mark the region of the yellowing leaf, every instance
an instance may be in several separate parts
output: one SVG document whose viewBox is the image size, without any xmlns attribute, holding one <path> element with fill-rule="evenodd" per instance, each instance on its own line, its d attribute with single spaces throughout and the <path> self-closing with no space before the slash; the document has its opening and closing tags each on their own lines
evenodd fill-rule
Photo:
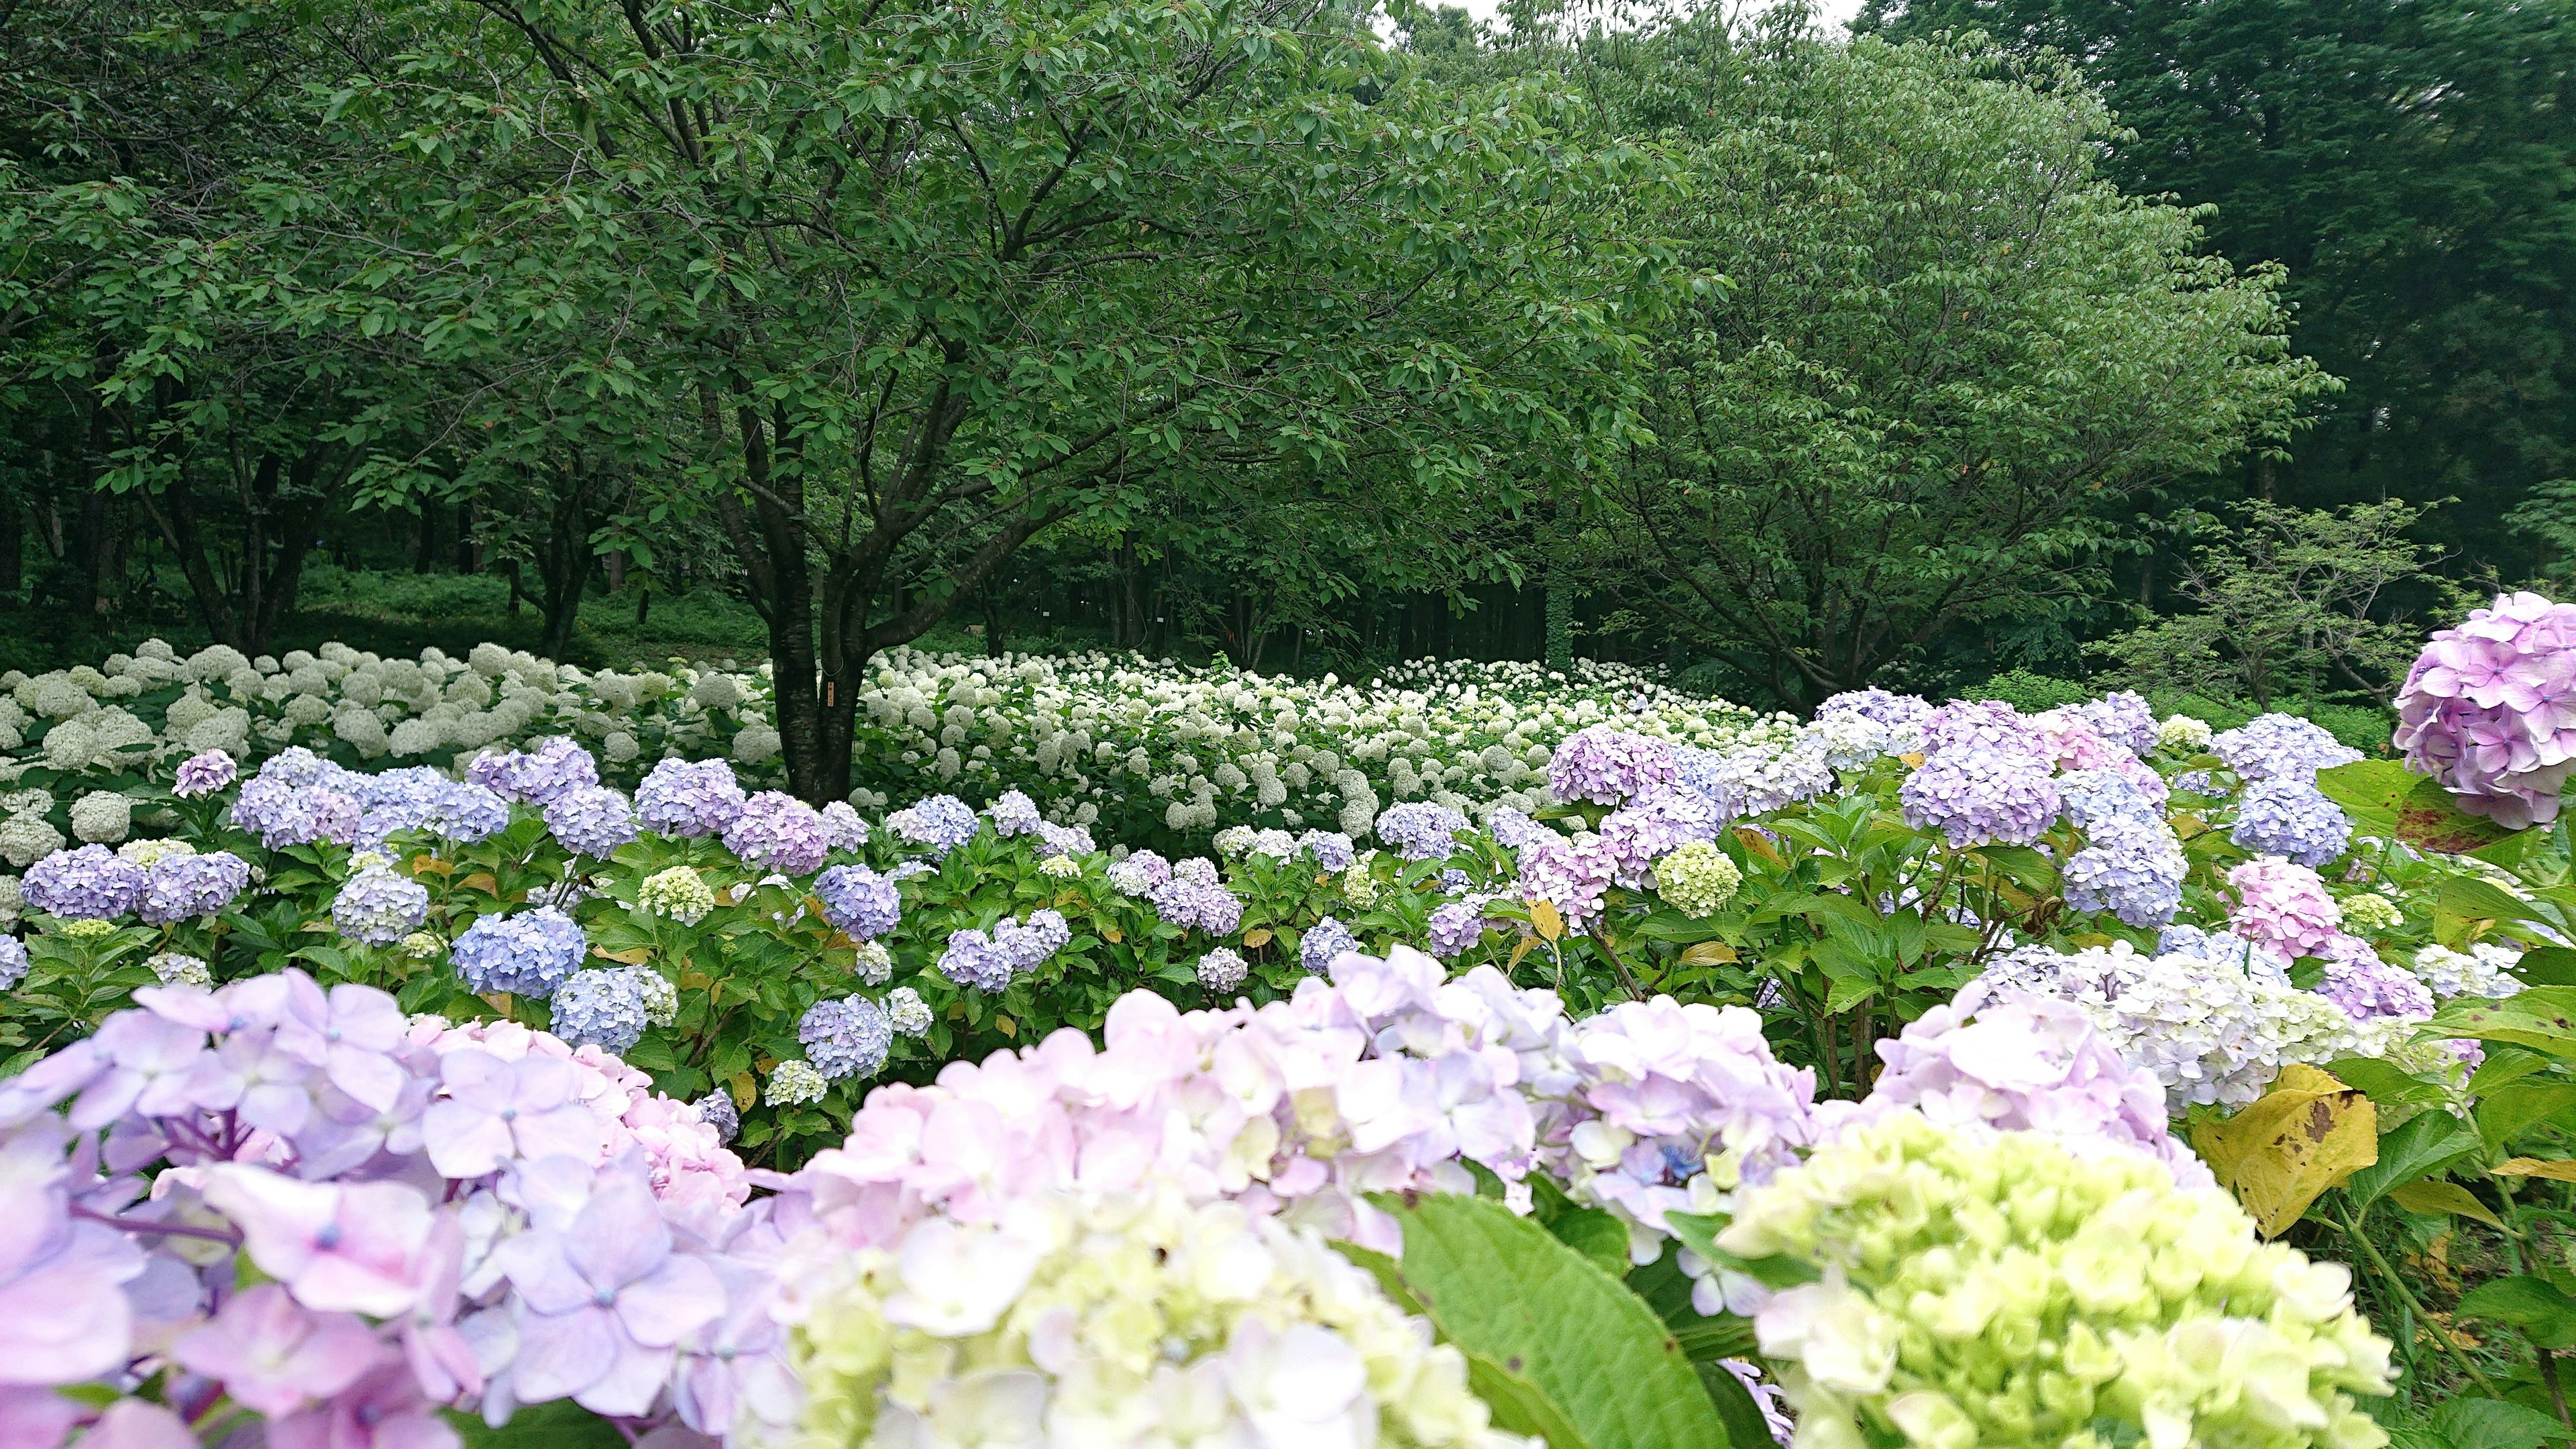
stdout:
<svg viewBox="0 0 2576 1449">
<path fill-rule="evenodd" d="M 464 878 L 457 884 L 463 889 L 498 895 L 498 886 L 496 877 L 489 872 L 477 872 Z"/>
<path fill-rule="evenodd" d="M 2300 1217 L 2317 1196 L 2377 1160 L 2376 1109 L 2366 1094 L 2313 1067 L 2295 1064 L 2283 1070 L 2270 1093 L 2227 1120 L 2206 1122 L 2193 1131 L 2193 1145 L 2220 1181 L 2236 1195 L 2266 1237 L 2278 1236 Z"/>
<path fill-rule="evenodd" d="M 611 951 L 603 946 L 594 946 L 591 952 L 593 956 L 627 965 L 641 964 L 648 959 L 651 953 L 649 947 L 639 946 L 620 951 Z"/>
<path fill-rule="evenodd" d="M 2455 1215 L 2468 1217 L 2497 1227 L 2503 1226 L 2497 1216 L 2465 1188 L 2456 1183 L 2440 1180 L 2420 1180 L 2392 1190 L 2388 1195 L 2390 1200 L 2411 1211 L 2431 1215 Z"/>
<path fill-rule="evenodd" d="M 1737 837 L 1747 850 L 1764 858 L 1775 864 L 1783 864 L 1783 858 L 1767 836 L 1751 828 L 1739 827 L 1736 832 Z"/>
<path fill-rule="evenodd" d="M 1274 932 L 1268 928 L 1260 928 L 1244 933 L 1244 943 L 1247 948 L 1257 948 L 1267 944 L 1274 938 Z"/>
<path fill-rule="evenodd" d="M 757 1102 L 757 1087 L 756 1080 L 751 1072 L 747 1070 L 733 1076 L 727 1085 L 738 1109 L 747 1111 Z"/>
<path fill-rule="evenodd" d="M 1013 1018 L 1007 1015 L 997 1015 L 994 1019 L 994 1023 L 997 1030 L 1007 1037 L 1015 1037 L 1017 1023 Z"/>
<path fill-rule="evenodd" d="M 2565 1182 L 2576 1182 L 2576 1161 L 2562 1160 L 2542 1160 L 2518 1156 L 2491 1169 L 2495 1175 L 2538 1177 Z"/>
<path fill-rule="evenodd" d="M 1898 756 L 1907 766 L 1914 768 L 1919 768 L 1925 763 L 1926 757 L 1925 753 L 1920 751 L 1903 752 Z"/>
<path fill-rule="evenodd" d="M 1536 945 L 1536 937 L 1522 937 L 1516 945 L 1509 959 L 1507 970 L 1517 967 Z"/>
<path fill-rule="evenodd" d="M 2069 942 L 2080 949 L 2105 948 L 2113 945 L 2113 938 L 2099 933 L 2079 933 L 2068 936 Z"/>
<path fill-rule="evenodd" d="M 1101 936 L 1112 943 L 1123 943 L 1123 933 L 1118 927 L 1107 925 L 1101 925 L 1098 929 Z"/>
<path fill-rule="evenodd" d="M 695 971 L 684 971 L 678 983 L 683 989 L 698 990 L 710 990 L 714 984 L 713 978 L 706 973 Z"/>
<path fill-rule="evenodd" d="M 440 860 L 427 853 L 416 854 L 409 864 L 409 869 L 413 875 L 430 874 L 445 876 L 453 873 L 455 867 L 452 863 Z"/>
<path fill-rule="evenodd" d="M 1530 900 L 1528 907 L 1532 922 L 1540 937 L 1553 943 L 1564 934 L 1565 928 L 1561 915 L 1552 904 L 1543 900 Z"/>
<path fill-rule="evenodd" d="M 1703 965 L 1738 962 L 1741 958 L 1736 950 L 1722 942 L 1709 941 L 1697 943 L 1685 949 L 1681 954 L 1681 963 L 1689 965 Z"/>
</svg>

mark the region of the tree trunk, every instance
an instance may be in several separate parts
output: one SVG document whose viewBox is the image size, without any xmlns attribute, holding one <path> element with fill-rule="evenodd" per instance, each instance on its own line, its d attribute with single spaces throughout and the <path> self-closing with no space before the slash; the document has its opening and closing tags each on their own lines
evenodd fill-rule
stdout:
<svg viewBox="0 0 2576 1449">
<path fill-rule="evenodd" d="M 425 497 L 420 502 L 417 514 L 417 532 L 413 566 L 414 575 L 427 575 L 434 571 L 437 507 L 435 500 Z"/>
<path fill-rule="evenodd" d="M 0 509 L 0 595 L 6 595 L 9 602 L 15 603 L 22 589 L 24 580 L 23 570 L 25 543 L 25 511 L 21 501 L 11 497 Z"/>
</svg>

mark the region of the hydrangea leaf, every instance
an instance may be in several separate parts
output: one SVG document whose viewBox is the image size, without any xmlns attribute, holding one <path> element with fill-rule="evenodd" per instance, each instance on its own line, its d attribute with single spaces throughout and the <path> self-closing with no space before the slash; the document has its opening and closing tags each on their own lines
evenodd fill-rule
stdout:
<svg viewBox="0 0 2576 1449">
<path fill-rule="evenodd" d="M 2418 1114 L 2380 1138 L 2375 1162 L 2354 1172 L 2344 1185 L 2357 1211 L 2365 1209 L 2381 1197 L 2406 1185 L 2437 1174 L 2481 1149 L 2480 1139 L 2448 1113 L 2436 1111 Z"/>
<path fill-rule="evenodd" d="M 1733 1442 L 1706 1389 L 1661 1318 L 1622 1283 L 1537 1223 L 1514 1215 L 1500 1203 L 1466 1195 L 1436 1194 L 1376 1200 L 1400 1221 L 1405 1246 L 1401 1260 L 1383 1267 L 1447 1340 L 1535 1387 L 1557 1411 L 1556 1434 L 1536 1418 L 1505 1427 L 1546 1436 L 1551 1449 L 1718 1449 Z"/>
<path fill-rule="evenodd" d="M 2456 1307 L 2460 1317 L 2485 1319 L 2515 1327 L 2544 1348 L 2558 1349 L 2576 1345 L 2576 1300 L 2542 1278 L 2526 1275 L 2495 1279 L 2480 1285 L 2463 1296 Z"/>
<path fill-rule="evenodd" d="M 2557 1056 L 2576 1057 L 2576 987 L 2534 987 L 2500 1001 L 2459 997 L 2441 1009 L 2425 1026 L 2428 1035 L 2511 1042 Z"/>
<path fill-rule="evenodd" d="M 2494 1175 L 2509 1176 L 2539 1177 L 2562 1182 L 2576 1182 L 2576 1161 L 2564 1160 L 2543 1160 L 2526 1157 L 2516 1157 L 2490 1169 Z"/>
<path fill-rule="evenodd" d="M 2458 1398 L 2446 1402 L 2433 1411 L 2434 1430 L 2451 1449 L 2535 1449 L 2546 1440 L 2576 1438 L 2576 1434 L 2555 1419 L 2524 1406 L 2485 1398 Z"/>
<path fill-rule="evenodd" d="M 2516 834 L 2492 821 L 2460 810 L 2437 780 L 2415 773 L 2398 760 L 2365 760 L 2318 770 L 2315 781 L 2319 790 L 2347 812 L 2361 832 L 2390 837 L 2448 853 L 2466 853 L 2497 844 Z"/>
<path fill-rule="evenodd" d="M 2265 1237 L 2275 1237 L 2296 1222 L 2318 1195 L 2378 1160 L 2377 1111 L 2367 1095 L 2312 1067 L 2294 1064 L 2284 1069 L 2271 1092 L 2225 1121 L 2205 1121 L 2193 1128 L 2193 1144 L 2222 1185 L 2232 1190 Z"/>
<path fill-rule="evenodd" d="M 2388 1192 L 2388 1200 L 2409 1211 L 2433 1216 L 2460 1215 L 2501 1229 L 2502 1222 L 2489 1208 L 2461 1185 L 2449 1181 L 2428 1180 L 2409 1183 Z"/>
<path fill-rule="evenodd" d="M 1534 1217 L 1554 1236 L 1614 1277 L 1624 1277 L 1629 1271 L 1629 1233 L 1616 1216 L 1604 1210 L 1576 1205 L 1546 1174 L 1533 1174 L 1530 1181 L 1533 1192 Z"/>
<path fill-rule="evenodd" d="M 614 1424 L 567 1399 L 520 1407 L 508 1423 L 496 1429 L 486 1425 L 479 1416 L 450 1412 L 445 1417 L 460 1434 L 467 1449 L 625 1449 L 629 1442 Z"/>
</svg>

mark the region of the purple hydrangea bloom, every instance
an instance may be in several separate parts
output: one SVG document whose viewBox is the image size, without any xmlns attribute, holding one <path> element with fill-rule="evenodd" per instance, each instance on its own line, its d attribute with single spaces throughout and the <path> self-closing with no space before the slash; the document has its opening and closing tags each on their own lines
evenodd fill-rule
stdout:
<svg viewBox="0 0 2576 1449">
<path fill-rule="evenodd" d="M 869 839 L 870 829 L 851 805 L 843 801 L 831 801 L 818 812 L 826 832 L 829 848 L 834 851 L 853 853 L 861 849 Z"/>
<path fill-rule="evenodd" d="M 1929 714 L 1923 724 L 1926 754 L 1935 755 L 1980 748 L 2009 758 L 2027 758 L 2053 764 L 2054 754 L 2044 731 L 2006 702 L 1989 700 L 1955 700 Z"/>
<path fill-rule="evenodd" d="M 2211 748 L 2241 779 L 2251 782 L 2280 778 L 2311 780 L 2317 770 L 2359 761 L 2363 755 L 2336 740 L 2330 733 L 2313 723 L 2286 714 L 2272 713 L 2256 717 L 2245 725 L 2215 735 Z"/>
<path fill-rule="evenodd" d="M 2171 920 L 2181 905 L 2181 887 L 2188 868 L 2178 840 L 2167 824 L 2156 818 L 2121 815 L 2104 818 L 2088 833 L 2088 843 L 2068 860 L 2062 873 L 2066 905 L 2077 911 L 2108 911 L 2129 925 L 2141 928 L 2162 926 Z"/>
<path fill-rule="evenodd" d="M 21 889 L 28 906 L 66 920 L 109 919 L 134 911 L 142 896 L 147 880 L 146 870 L 103 845 L 93 844 L 68 851 L 57 851 L 36 862 L 24 875 Z"/>
<path fill-rule="evenodd" d="M 220 749 L 210 749 L 182 761 L 174 775 L 172 792 L 181 798 L 199 798 L 219 791 L 233 783 L 238 775 L 238 766 L 228 753 Z"/>
<path fill-rule="evenodd" d="M 951 795 L 934 795 L 887 817 L 886 824 L 900 838 L 911 843 L 928 847 L 934 856 L 942 856 L 973 837 L 979 828 L 979 817 L 964 802 Z"/>
<path fill-rule="evenodd" d="M 1186 928 L 1194 927 L 1214 936 L 1230 935 L 1241 920 L 1242 902 L 1219 883 L 1176 869 L 1164 883 L 1151 889 L 1148 898 L 1161 919 Z"/>
<path fill-rule="evenodd" d="M 938 965 L 939 971 L 955 984 L 996 993 L 1008 985 L 1013 976 L 1009 959 L 994 949 L 992 940 L 981 930 L 965 929 L 951 933 Z"/>
<path fill-rule="evenodd" d="M 250 867 L 246 861 L 226 850 L 201 854 L 165 856 L 151 867 L 135 910 L 144 923 L 162 927 L 221 912 L 250 885 Z"/>
<path fill-rule="evenodd" d="M 511 800 L 543 806 L 569 791 L 599 785 L 596 759 L 569 737 L 554 737 L 541 741 L 535 750 L 486 754 L 475 759 L 468 768 L 468 779 Z"/>
<path fill-rule="evenodd" d="M 1040 842 L 1040 853 L 1045 856 L 1061 855 L 1075 857 L 1093 853 L 1096 847 L 1088 828 L 1083 826 L 1063 826 L 1041 821 L 1034 830 Z"/>
<path fill-rule="evenodd" d="M 1009 967 L 1014 975 L 1030 972 L 1071 939 L 1070 926 L 1060 913 L 1051 909 L 1039 909 L 1031 913 L 1024 923 L 1007 918 L 996 923 L 990 937 L 994 951 Z"/>
<path fill-rule="evenodd" d="M 356 796 L 362 811 L 352 844 L 362 848 L 377 849 L 396 833 L 430 830 L 441 810 L 445 796 L 456 784 L 434 769 L 416 765 L 361 778 Z"/>
<path fill-rule="evenodd" d="M 1930 702 L 1919 696 L 1893 693 L 1881 688 L 1873 688 L 1839 693 L 1823 701 L 1814 712 L 1818 718 L 1839 713 L 1856 714 L 1892 729 L 1921 725 L 1935 711 Z"/>
<path fill-rule="evenodd" d="M 428 890 L 419 882 L 399 876 L 382 866 L 359 871 L 344 883 L 332 906 L 332 920 L 342 935 L 373 946 L 391 945 L 419 928 L 425 920 L 429 902 Z"/>
<path fill-rule="evenodd" d="M 1378 816 L 1374 826 L 1380 838 L 1395 848 L 1403 860 L 1416 861 L 1445 859 L 1458 848 L 1455 835 L 1470 828 L 1466 817 L 1455 809 L 1429 802 L 1406 802 L 1391 807 Z"/>
<path fill-rule="evenodd" d="M 1453 867 L 1442 870 L 1436 879 L 1438 888 L 1443 894 L 1458 895 L 1471 890 L 1474 884 L 1474 876 L 1466 869 Z"/>
<path fill-rule="evenodd" d="M 2411 670 L 2397 700 L 2400 723 L 2393 740 L 2413 768 L 2440 780 L 2463 808 L 2514 828 L 2555 820 L 2565 779 L 2576 766 L 2576 607 L 2526 592 L 2500 596 L 2459 625 L 2434 633 Z"/>
<path fill-rule="evenodd" d="M 2257 781 L 2244 792 L 2230 839 L 2256 854 L 2278 854 L 2310 868 L 2321 867 L 2344 853 L 2352 833 L 2352 823 L 2341 808 L 2310 783 L 2311 776 L 2287 775 Z"/>
<path fill-rule="evenodd" d="M 1123 893 L 1132 896 L 1149 895 L 1172 879 L 1172 870 L 1165 858 L 1152 850 L 1139 850 L 1122 860 L 1113 862 L 1107 867 L 1106 874 L 1112 886 Z"/>
<path fill-rule="evenodd" d="M 1435 908 L 1430 916 L 1427 927 L 1428 944 L 1433 954 L 1445 960 L 1454 960 L 1479 943 L 1488 927 L 1484 914 L 1485 906 L 1496 897 L 1490 894 L 1473 894 Z"/>
<path fill-rule="evenodd" d="M 635 814 L 624 794 L 606 787 L 584 786 L 559 792 L 543 806 L 544 822 L 557 841 L 574 854 L 605 860 L 619 848 L 637 838 L 639 831 Z"/>
<path fill-rule="evenodd" d="M 640 1040 L 649 1024 L 646 989 L 630 968 L 576 970 L 553 991 L 549 1004 L 551 1033 L 575 1047 L 592 1043 L 613 1054 L 624 1052 Z"/>
<path fill-rule="evenodd" d="M 14 990 L 27 974 L 31 964 L 29 955 L 22 941 L 13 936 L 0 935 L 0 992 Z"/>
<path fill-rule="evenodd" d="M 1333 962 L 1345 954 L 1360 951 L 1359 944 L 1351 932 L 1334 917 L 1327 915 L 1319 919 L 1301 935 L 1299 943 L 1300 964 L 1307 973 L 1321 976 L 1327 973 Z"/>
<path fill-rule="evenodd" d="M 507 916 L 485 916 L 477 919 L 451 947 L 451 959 L 460 978 L 476 993 L 507 992 L 541 998 L 549 996 L 580 966 L 588 947 L 579 924 L 550 906 Z"/>
<path fill-rule="evenodd" d="M 747 797 L 724 760 L 691 761 L 668 758 L 655 765 L 639 784 L 634 801 L 645 824 L 660 833 L 693 838 L 722 832 L 743 810 Z"/>
<path fill-rule="evenodd" d="M 2152 706 L 2135 691 L 2118 691 L 2076 706 L 2073 712 L 2105 740 L 2142 755 L 2155 748 L 2158 741 L 2158 725 Z"/>
<path fill-rule="evenodd" d="M 1509 807 L 1498 807 L 1491 812 L 1486 826 L 1497 843 L 1507 849 L 1518 851 L 1537 843 L 1559 842 L 1564 838 L 1554 830 Z"/>
<path fill-rule="evenodd" d="M 902 919 L 900 895 L 895 882 L 865 866 L 832 866 L 817 878 L 814 888 L 828 923 L 856 940 L 866 941 L 893 931 Z"/>
<path fill-rule="evenodd" d="M 803 876 L 820 868 L 830 852 L 830 834 L 819 813 L 796 798 L 779 791 L 763 791 L 749 797 L 740 815 L 723 831 L 724 844 L 746 863 L 791 876 Z"/>
<path fill-rule="evenodd" d="M 434 834 L 450 842 L 471 845 L 506 829 L 510 820 L 510 803 L 491 789 L 469 782 L 449 782 L 438 795 L 426 827 Z"/>
<path fill-rule="evenodd" d="M 1037 806 L 1023 791 L 1012 789 L 1005 792 L 991 803 L 987 811 L 994 823 L 997 835 L 1006 838 L 1035 832 L 1044 821 Z"/>
<path fill-rule="evenodd" d="M 1639 888 L 1650 864 L 1687 843 L 1716 841 L 1724 822 L 1720 812 L 1706 797 L 1685 788 L 1664 788 L 1641 794 L 1603 820 L 1599 832 L 1603 848 L 1614 863 L 1614 877 L 1623 887 Z"/>
<path fill-rule="evenodd" d="M 1350 837 L 1340 832 L 1308 830 L 1297 838 L 1297 845 L 1323 870 L 1337 873 L 1349 869 L 1356 862 L 1356 848 Z"/>
<path fill-rule="evenodd" d="M 2111 818 L 2158 819 L 2158 811 L 2132 779 L 2115 769 L 2071 770 L 2057 776 L 2063 816 L 2080 830 L 2088 830 Z"/>
<path fill-rule="evenodd" d="M 1939 829 L 1954 848 L 1993 843 L 2027 845 L 2038 841 L 2055 821 L 2062 801 L 2046 758 L 1969 744 L 1944 748 L 1911 773 L 1899 793 L 1905 819 L 1918 829 Z"/>
<path fill-rule="evenodd" d="M 873 1075 L 884 1065 L 893 1037 L 892 1027 L 882 1008 L 862 996 L 852 996 L 817 1001 L 802 1017 L 797 1035 L 806 1048 L 807 1061 L 830 1080 Z"/>
<path fill-rule="evenodd" d="M 740 1125 L 739 1111 L 731 1096 L 723 1090 L 718 1090 L 692 1103 L 698 1114 L 701 1122 L 715 1129 L 720 1143 L 731 1143 L 739 1133 Z"/>
<path fill-rule="evenodd" d="M 528 1403 L 566 1396 L 599 1415 L 642 1417 L 661 1394 L 677 1341 L 724 1313 L 726 1298 L 716 1272 L 700 1257 L 678 1253 L 639 1159 L 630 1158 L 610 1167 L 567 1226 L 535 1229 L 505 1240 L 493 1255 L 518 1291 L 520 1354 L 514 1367 L 514 1388 Z"/>
<path fill-rule="evenodd" d="M 2415 1020 L 2429 1018 L 2435 1011 L 2434 999 L 2422 980 L 2407 970 L 2382 961 L 2366 942 L 2341 934 L 2328 942 L 2321 953 L 2328 961 L 2316 989 L 2357 1022 L 2382 1017 Z"/>
<path fill-rule="evenodd" d="M 1579 930 L 1604 909 L 1605 893 L 1614 882 L 1618 863 L 1597 835 L 1586 834 L 1570 840 L 1560 837 L 1534 842 L 1518 853 L 1518 877 L 1520 892 L 1525 899 L 1545 902 L 1555 910 L 1569 930 Z"/>
<path fill-rule="evenodd" d="M 342 844 L 354 842 L 363 812 L 353 795 L 325 784 L 298 785 L 263 772 L 242 785 L 229 811 L 232 823 L 273 850 L 325 841 Z"/>
<path fill-rule="evenodd" d="M 1556 799 L 1565 803 L 1585 802 L 1614 806 L 1652 786 L 1674 783 L 1678 777 L 1673 748 L 1665 741 L 1603 726 L 1590 726 L 1569 736 L 1555 749 L 1548 767 L 1549 788 Z"/>
</svg>

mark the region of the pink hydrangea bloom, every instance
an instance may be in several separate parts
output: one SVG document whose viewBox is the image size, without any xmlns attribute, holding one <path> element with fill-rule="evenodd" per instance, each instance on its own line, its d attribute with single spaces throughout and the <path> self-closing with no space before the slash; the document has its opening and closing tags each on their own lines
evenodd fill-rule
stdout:
<svg viewBox="0 0 2576 1449">
<path fill-rule="evenodd" d="M 2392 741 L 2413 767 L 2440 780 L 2464 809 L 2515 828 L 2555 820 L 2565 779 L 2576 766 L 2576 607 L 2526 592 L 2498 595 L 2491 607 L 2474 611 L 2462 624 L 2433 633 L 2397 697 L 2399 724 Z"/>
<path fill-rule="evenodd" d="M 2341 911 L 2316 871 L 2278 857 L 2263 857 L 2238 865 L 2229 872 L 2228 883 L 2238 893 L 2238 904 L 2229 917 L 2229 929 L 2240 937 L 2274 948 L 2288 957 L 2318 956 L 2340 935 Z"/>
</svg>

